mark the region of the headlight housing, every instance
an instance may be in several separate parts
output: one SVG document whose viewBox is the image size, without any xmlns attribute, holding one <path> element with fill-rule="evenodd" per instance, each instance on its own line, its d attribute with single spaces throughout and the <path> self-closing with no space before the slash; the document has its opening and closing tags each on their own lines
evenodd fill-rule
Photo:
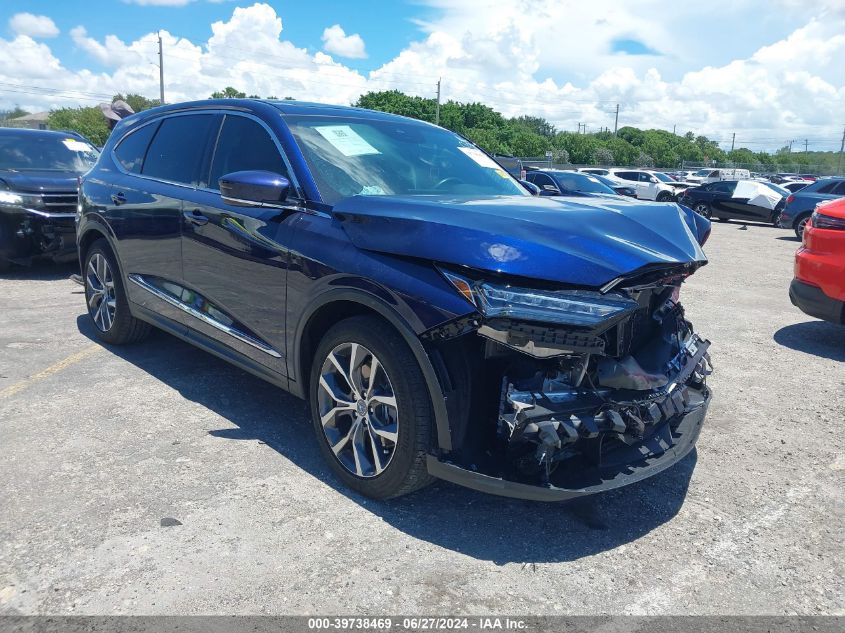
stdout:
<svg viewBox="0 0 845 633">
<path fill-rule="evenodd" d="M 12 191 L 0 191 L 0 206 L 8 206 L 32 208 L 39 208 L 43 207 L 43 200 L 40 194 L 21 193 Z"/>
<path fill-rule="evenodd" d="M 541 290 L 471 279 L 448 270 L 440 270 L 445 278 L 475 307 L 487 318 L 500 318 L 592 328 L 609 321 L 615 321 L 636 310 L 639 306 L 636 301 L 618 294 L 602 294 L 596 291 L 582 290 Z"/>
</svg>

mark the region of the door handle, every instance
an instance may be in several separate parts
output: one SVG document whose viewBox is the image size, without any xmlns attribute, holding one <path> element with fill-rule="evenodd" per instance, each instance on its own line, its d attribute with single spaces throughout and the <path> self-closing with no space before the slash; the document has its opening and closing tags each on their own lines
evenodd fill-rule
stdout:
<svg viewBox="0 0 845 633">
<path fill-rule="evenodd" d="M 127 201 L 127 200 L 123 192 L 118 192 L 111 195 L 111 199 L 114 204 L 119 206 Z"/>
<path fill-rule="evenodd" d="M 187 211 L 183 212 L 183 215 L 188 222 L 198 226 L 202 226 L 208 223 L 209 219 L 201 213 L 200 209 L 195 209 L 191 211 Z"/>
</svg>

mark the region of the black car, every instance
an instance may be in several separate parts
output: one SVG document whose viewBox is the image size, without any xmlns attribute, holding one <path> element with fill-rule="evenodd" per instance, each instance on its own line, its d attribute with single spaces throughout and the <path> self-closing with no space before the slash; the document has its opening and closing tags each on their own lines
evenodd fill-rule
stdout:
<svg viewBox="0 0 845 633">
<path fill-rule="evenodd" d="M 755 183 L 771 191 L 781 199 L 772 208 L 759 204 L 751 204 L 748 197 L 733 197 L 741 181 L 719 181 L 688 189 L 679 196 L 678 202 L 691 208 L 699 214 L 709 219 L 724 221 L 731 219 L 765 222 L 778 226 L 778 221 L 781 212 L 786 204 L 785 199 L 789 192 L 769 183 Z"/>
<path fill-rule="evenodd" d="M 615 197 L 619 195 L 610 187 L 602 182 L 595 175 L 571 170 L 564 170 L 547 169 L 543 170 L 532 170 L 527 173 L 526 180 L 540 188 L 540 195 L 547 196 L 578 196 L 599 197 L 608 196 Z"/>
<path fill-rule="evenodd" d="M 637 199 L 636 189 L 634 187 L 615 182 L 602 175 L 593 175 L 603 184 L 609 187 L 618 195 Z"/>
<path fill-rule="evenodd" d="M 90 328 L 107 344 L 140 342 L 152 324 L 307 400 L 319 448 L 340 481 L 363 494 L 382 499 L 412 492 L 439 478 L 495 494 L 532 499 L 561 500 L 623 486 L 664 470 L 693 450 L 710 401 L 708 343 L 694 332 L 678 299 L 683 281 L 708 261 L 702 248 L 710 232 L 710 222 L 681 206 L 635 202 L 615 196 L 550 199 L 531 195 L 486 153 L 455 133 L 426 123 L 375 111 L 284 101 L 227 99 L 175 104 L 149 110 L 118 122 L 96 166 L 82 178 L 77 238 Z"/>
<path fill-rule="evenodd" d="M 0 128 L 0 271 L 13 263 L 28 264 L 35 258 L 49 258 L 55 261 L 73 261 L 76 257 L 75 231 L 74 222 L 78 201 L 77 195 L 78 177 L 93 166 L 99 154 L 98 149 L 77 133 L 7 128 Z"/>
</svg>

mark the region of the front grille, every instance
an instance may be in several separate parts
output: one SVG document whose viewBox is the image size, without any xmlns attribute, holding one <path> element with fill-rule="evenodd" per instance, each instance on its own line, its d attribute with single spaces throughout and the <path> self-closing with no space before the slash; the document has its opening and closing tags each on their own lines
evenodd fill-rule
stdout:
<svg viewBox="0 0 845 633">
<path fill-rule="evenodd" d="M 70 192 L 45 192 L 41 194 L 46 211 L 52 213 L 76 213 L 78 201 L 78 196 L 75 190 Z"/>
</svg>

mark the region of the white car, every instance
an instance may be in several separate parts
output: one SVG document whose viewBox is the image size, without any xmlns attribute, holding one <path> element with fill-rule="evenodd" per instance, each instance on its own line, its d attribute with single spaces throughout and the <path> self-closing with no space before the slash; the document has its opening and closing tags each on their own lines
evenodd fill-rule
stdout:
<svg viewBox="0 0 845 633">
<path fill-rule="evenodd" d="M 698 184 L 704 184 L 726 180 L 748 180 L 751 178 L 749 170 L 745 169 L 729 169 L 705 168 L 697 171 L 692 175 L 686 178 L 687 182 Z"/>
<path fill-rule="evenodd" d="M 608 176 L 610 171 L 609 169 L 601 168 L 592 168 L 589 167 L 585 168 L 578 168 L 579 173 L 580 172 L 603 176 Z"/>
<path fill-rule="evenodd" d="M 664 174 L 644 170 L 626 169 L 610 169 L 607 177 L 617 182 L 634 187 L 638 199 L 651 200 L 662 202 L 676 201 L 678 191 L 683 190 L 691 185 L 674 181 Z"/>
</svg>

